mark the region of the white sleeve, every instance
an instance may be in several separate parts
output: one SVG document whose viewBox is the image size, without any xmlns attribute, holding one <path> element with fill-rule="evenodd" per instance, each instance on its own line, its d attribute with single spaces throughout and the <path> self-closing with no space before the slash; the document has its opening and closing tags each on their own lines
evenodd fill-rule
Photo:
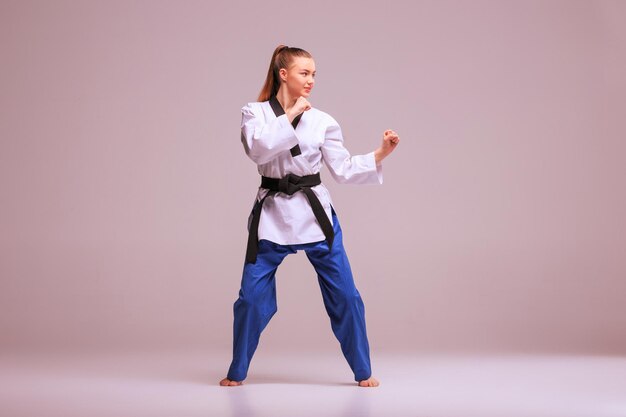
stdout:
<svg viewBox="0 0 626 417">
<path fill-rule="evenodd" d="M 241 140 L 247 155 L 257 164 L 263 164 L 268 162 L 275 158 L 279 153 L 290 149 L 299 143 L 295 134 L 295 130 L 289 121 L 286 113 L 267 123 L 263 122 L 262 118 L 255 114 L 255 107 L 250 102 L 246 106 L 242 107 L 241 134 Z M 261 110 L 256 109 L 257 112 Z"/>
<path fill-rule="evenodd" d="M 355 184 L 382 184 L 383 180 L 382 169 L 382 165 L 375 162 L 374 151 L 364 155 L 357 155 L 351 156 L 348 150 L 344 147 L 342 134 L 340 126 L 333 118 L 329 116 L 331 122 L 326 129 L 324 142 L 321 149 L 324 162 L 333 177 L 338 183 Z"/>
</svg>

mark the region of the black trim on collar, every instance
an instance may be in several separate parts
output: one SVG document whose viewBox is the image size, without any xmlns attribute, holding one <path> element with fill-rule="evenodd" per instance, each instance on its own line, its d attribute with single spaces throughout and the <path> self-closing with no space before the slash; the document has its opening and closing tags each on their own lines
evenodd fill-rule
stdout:
<svg viewBox="0 0 626 417">
<path fill-rule="evenodd" d="M 277 117 L 282 116 L 280 115 L 286 114 L 280 103 L 277 99 L 275 95 L 272 95 L 269 100 L 270 105 L 276 116 Z M 298 144 L 291 148 L 290 150 L 292 157 L 294 157 L 301 154 L 301 150 Z M 303 113 L 298 114 L 291 123 L 294 129 L 296 128 L 303 114 Z"/>
</svg>

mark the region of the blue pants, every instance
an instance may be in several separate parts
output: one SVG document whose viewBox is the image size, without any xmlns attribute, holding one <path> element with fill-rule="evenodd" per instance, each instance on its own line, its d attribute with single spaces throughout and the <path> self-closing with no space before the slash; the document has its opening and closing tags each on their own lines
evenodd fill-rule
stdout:
<svg viewBox="0 0 626 417">
<path fill-rule="evenodd" d="M 342 231 L 336 214 L 333 208 L 334 240 L 330 251 L 326 241 L 291 245 L 282 245 L 263 239 L 259 240 L 259 248 L 256 263 L 245 263 L 239 296 L 234 305 L 234 330 L 233 359 L 226 377 L 231 380 L 240 381 L 246 378 L 250 363 L 258 344 L 261 333 L 277 310 L 275 276 L 278 267 L 287 255 L 303 250 L 316 271 L 326 310 L 330 318 L 332 330 L 339 342 L 344 356 L 352 370 L 356 381 L 368 379 L 371 375 L 369 347 L 366 331 L 365 312 L 363 301 L 354 283 L 350 265 L 342 243 Z"/>
</svg>

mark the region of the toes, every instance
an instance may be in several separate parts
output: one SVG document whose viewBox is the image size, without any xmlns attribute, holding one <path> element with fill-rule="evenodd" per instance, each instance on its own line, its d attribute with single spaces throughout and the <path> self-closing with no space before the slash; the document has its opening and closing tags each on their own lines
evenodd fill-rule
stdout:
<svg viewBox="0 0 626 417">
<path fill-rule="evenodd" d="M 374 378 L 368 378 L 370 379 L 360 381 L 358 385 L 362 387 L 376 387 L 379 385 L 379 381 Z"/>
<path fill-rule="evenodd" d="M 229 380 L 228 378 L 224 378 L 224 379 L 220 381 L 220 385 L 223 386 L 235 386 L 242 385 L 243 383 L 243 381 L 237 381 Z"/>
</svg>

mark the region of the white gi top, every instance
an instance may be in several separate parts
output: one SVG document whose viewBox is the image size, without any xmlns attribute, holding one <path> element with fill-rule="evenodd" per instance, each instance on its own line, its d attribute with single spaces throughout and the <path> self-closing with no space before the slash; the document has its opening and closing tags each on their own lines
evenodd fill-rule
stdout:
<svg viewBox="0 0 626 417">
<path fill-rule="evenodd" d="M 383 184 L 382 165 L 376 165 L 373 151 L 367 154 L 351 156 L 343 144 L 342 132 L 336 120 L 328 114 L 314 107 L 304 112 L 295 130 L 285 114 L 277 118 L 268 100 L 263 102 L 252 102 L 242 107 L 241 138 L 246 154 L 258 165 L 258 172 L 263 176 L 274 178 L 281 178 L 291 173 L 300 176 L 315 174 L 320 171 L 322 162 L 328 167 L 331 174 L 338 183 L 357 184 Z M 306 195 L 300 191 L 290 196 L 280 192 L 267 198 L 264 202 L 260 218 L 258 233 L 259 240 L 264 239 L 283 245 L 317 242 L 325 240 L 324 234 L 314 215 Z M 317 196 L 332 224 L 331 197 L 323 183 L 311 188 Z M 260 187 L 255 200 L 260 201 L 269 190 Z M 290 149 L 299 144 L 301 155 L 292 156 Z"/>
</svg>

